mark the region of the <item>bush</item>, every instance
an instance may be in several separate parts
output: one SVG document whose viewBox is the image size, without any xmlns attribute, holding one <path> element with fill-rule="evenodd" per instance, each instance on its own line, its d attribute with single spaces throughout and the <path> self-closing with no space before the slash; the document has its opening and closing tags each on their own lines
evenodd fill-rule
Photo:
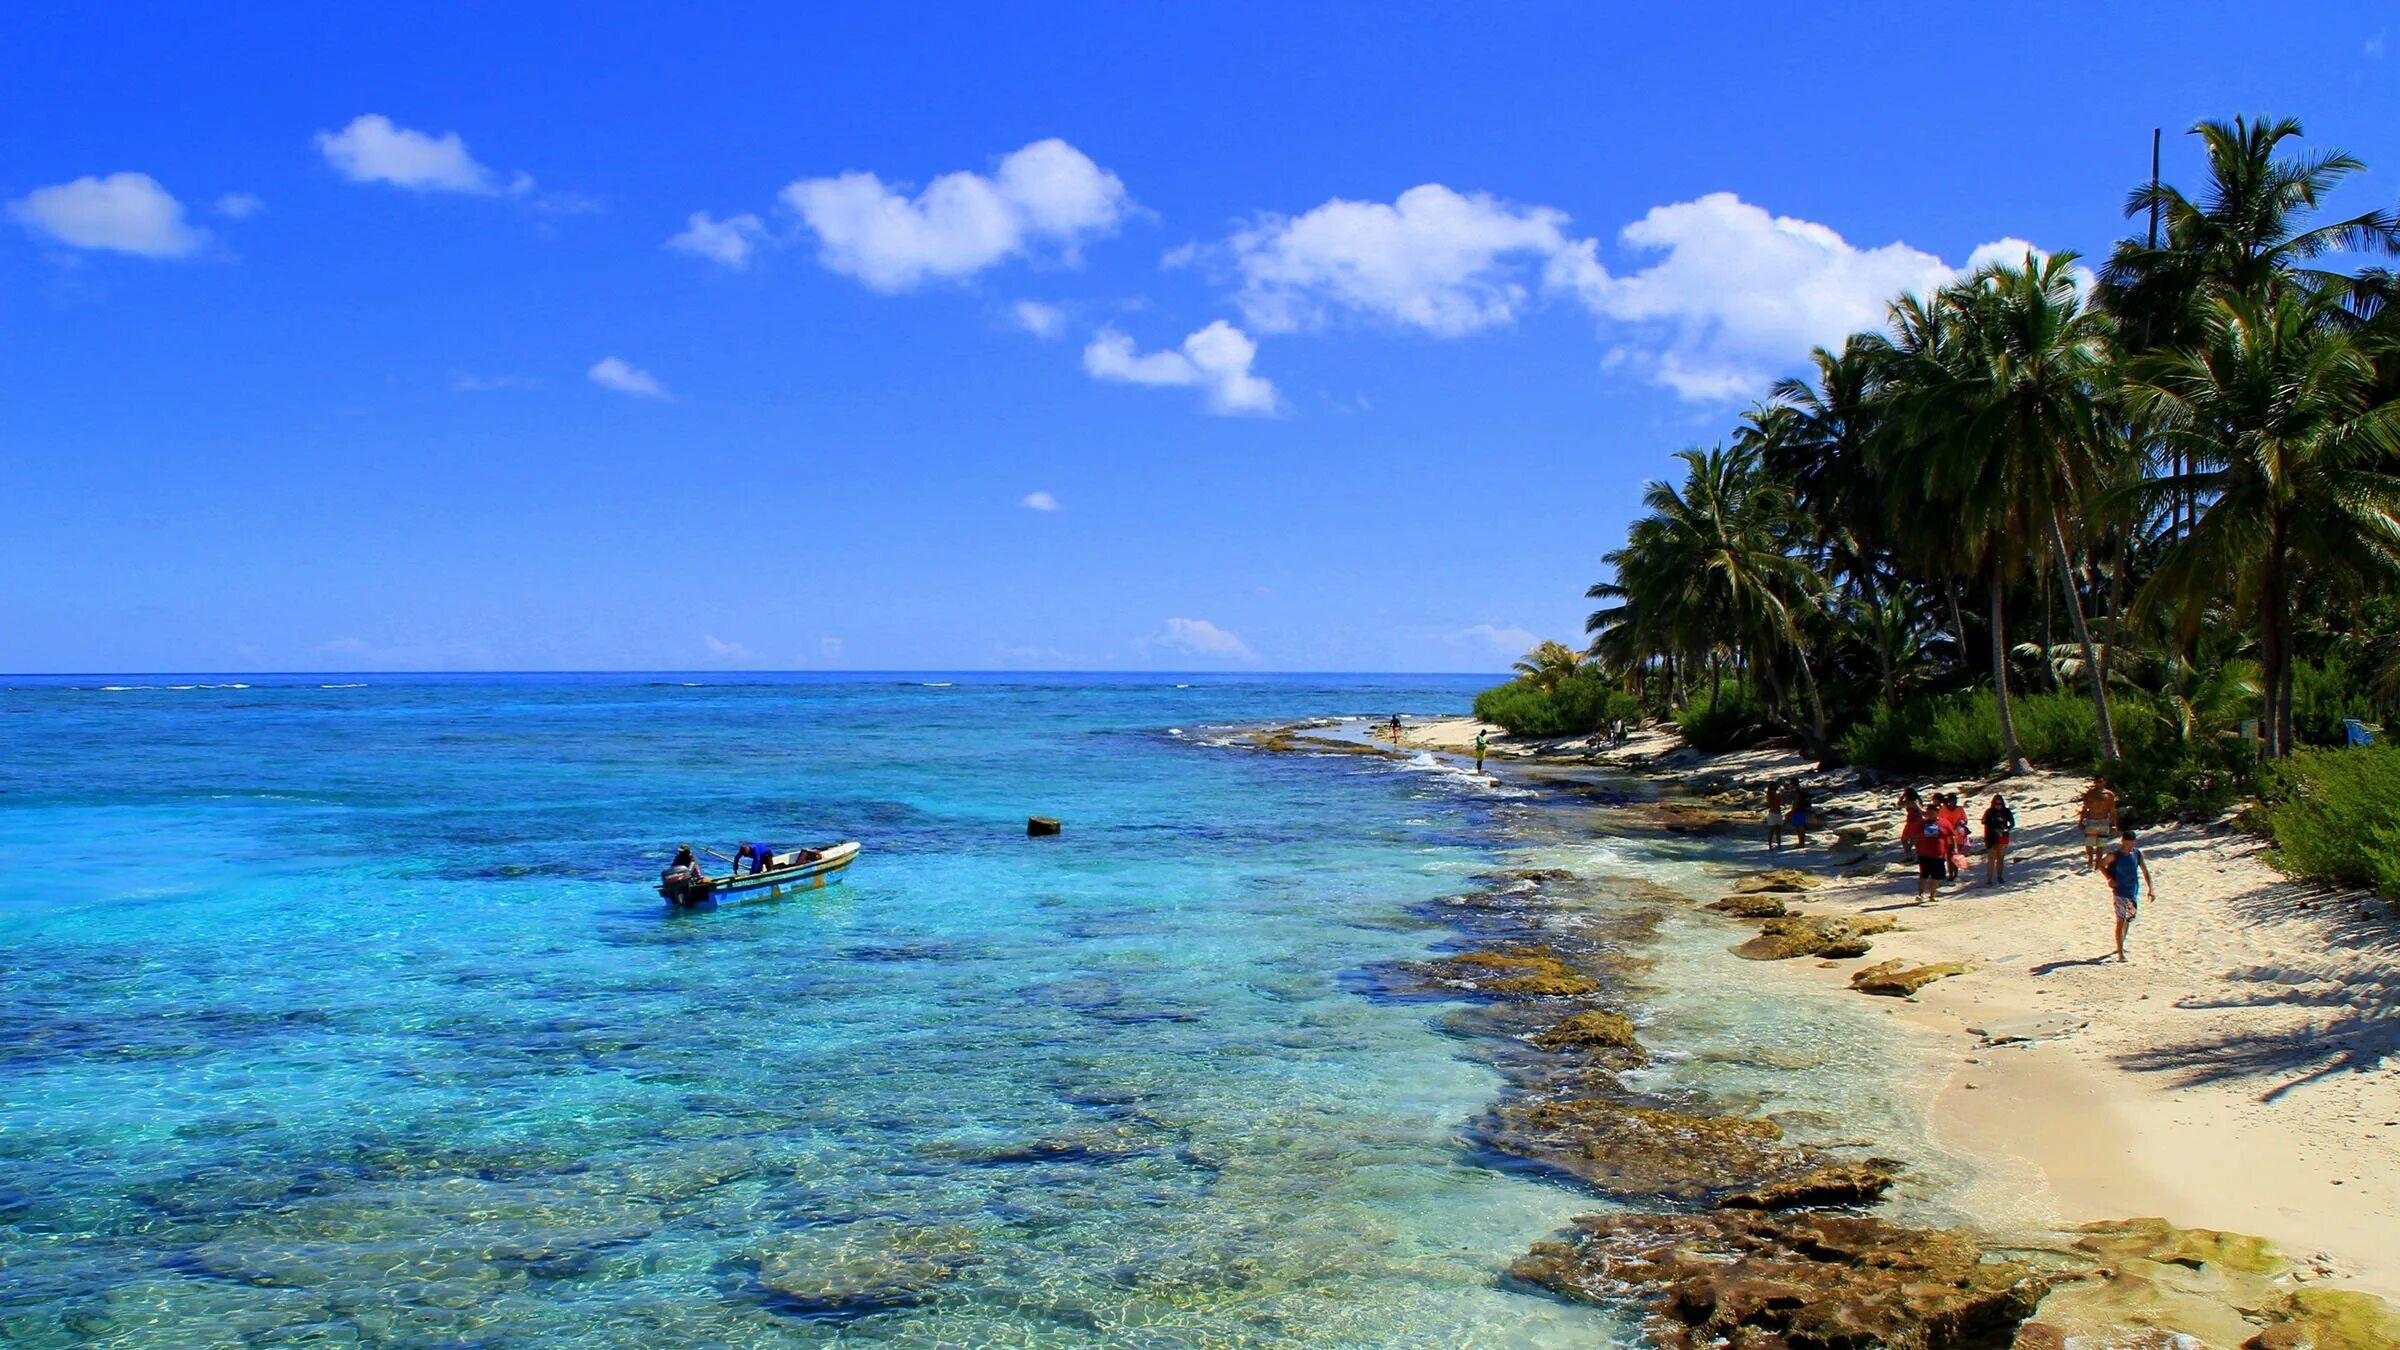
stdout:
<svg viewBox="0 0 2400 1350">
<path fill-rule="evenodd" d="M 1513 734 L 1540 737 L 1585 735 L 1621 717 L 1630 723 L 1640 718 L 1641 702 L 1603 677 L 1585 674 L 1568 677 L 1547 690 L 1529 681 L 1517 680 L 1485 690 L 1474 700 L 1475 717 L 1501 726 Z"/>
<path fill-rule="evenodd" d="M 1972 773 L 1997 767 L 2003 754 L 1996 697 L 1986 693 L 1967 693 L 1912 700 L 1896 710 L 1881 707 L 1842 737 L 1842 750 L 1852 763 L 1888 770 Z M 2096 756 L 2096 715 L 2087 698 L 2065 694 L 2028 694 L 2011 698 L 2021 751 L 2035 764 L 2062 769 L 2089 768 Z"/>
<path fill-rule="evenodd" d="M 2293 719 L 2295 736 L 2303 743 L 2320 746 L 2342 746 L 2346 739 L 2341 723 L 2346 718 L 2356 718 L 2371 724 L 2377 721 L 2376 711 L 2368 690 L 2368 681 L 2356 675 L 2338 655 L 2323 661 L 2295 661 L 2293 673 Z"/>
<path fill-rule="evenodd" d="M 1673 716 L 1686 744 L 1707 754 L 1743 748 L 1762 740 L 1769 729 L 1764 704 L 1739 682 L 1727 681 L 1694 695 Z"/>
<path fill-rule="evenodd" d="M 2386 897 L 2400 899 L 2400 747 L 2382 746 L 2358 749 L 2304 751 L 2270 768 L 2261 810 L 2264 825 L 2274 841 L 2274 859 L 2284 870 L 2308 879 L 2336 885 L 2377 888 Z"/>
</svg>

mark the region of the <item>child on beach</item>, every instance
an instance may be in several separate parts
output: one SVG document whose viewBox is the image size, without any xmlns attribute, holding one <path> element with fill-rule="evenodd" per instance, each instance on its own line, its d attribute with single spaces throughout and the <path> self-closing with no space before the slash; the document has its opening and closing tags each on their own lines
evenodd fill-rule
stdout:
<svg viewBox="0 0 2400 1350">
<path fill-rule="evenodd" d="M 1791 803 L 1786 822 L 1794 837 L 1796 847 L 1806 848 L 1808 842 L 1807 835 L 1812 823 L 1813 802 L 1810 794 L 1806 788 L 1795 782 L 1789 788 L 1789 799 Z"/>
<path fill-rule="evenodd" d="M 2015 825 L 2015 815 L 2000 794 L 1994 794 L 1982 817 L 1987 884 L 1997 884 L 2005 880 L 2005 860 Z"/>
<path fill-rule="evenodd" d="M 1784 784 L 1780 781 L 1769 784 L 1766 796 L 1766 824 L 1770 853 L 1781 848 L 1788 799 Z"/>
<path fill-rule="evenodd" d="M 2097 870 L 2105 872 L 2109 879 L 2115 916 L 2115 957 L 2121 963 L 2126 962 L 2125 939 L 2130 925 L 2138 916 L 2139 899 L 2143 888 L 2147 887 L 2154 893 L 2155 885 L 2148 870 L 2146 859 L 2137 846 L 2135 830 L 2129 828 L 2122 830 L 2116 846 L 2106 852 Z"/>
<path fill-rule="evenodd" d="M 1924 812 L 1918 792 L 1914 787 L 1904 789 L 1898 804 L 1905 814 L 1900 839 L 1901 852 L 1905 859 L 1915 858 L 1915 842 Z"/>
</svg>

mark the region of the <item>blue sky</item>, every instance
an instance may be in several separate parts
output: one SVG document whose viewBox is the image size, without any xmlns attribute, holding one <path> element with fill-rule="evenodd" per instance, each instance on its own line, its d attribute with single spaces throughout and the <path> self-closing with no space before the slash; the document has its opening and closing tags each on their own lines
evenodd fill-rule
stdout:
<svg viewBox="0 0 2400 1350">
<path fill-rule="evenodd" d="M 1888 298 L 2010 240 L 2103 253 L 2162 125 L 2168 178 L 2191 179 L 2195 118 L 2286 113 L 2371 165 L 2336 207 L 2400 197 L 2400 75 L 2389 6 L 1828 7 L 1342 6 L 681 7 L 589 4 L 313 13 L 286 6 L 12 6 L 0 30 L 0 494 L 0 671 L 887 668 L 1497 670 L 1534 637 L 1577 637 L 1587 585 L 1670 450 L 1719 437 L 1747 397 Z"/>
</svg>

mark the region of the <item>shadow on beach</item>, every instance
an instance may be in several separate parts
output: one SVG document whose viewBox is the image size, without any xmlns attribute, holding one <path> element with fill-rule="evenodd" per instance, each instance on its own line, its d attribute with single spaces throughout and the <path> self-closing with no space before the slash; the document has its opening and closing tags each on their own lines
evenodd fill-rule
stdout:
<svg viewBox="0 0 2400 1350">
<path fill-rule="evenodd" d="M 2235 987 L 2216 996 L 2181 999 L 2177 1006 L 2196 1010 L 2283 1009 L 2311 1012 L 2303 1022 L 2275 1027 L 2229 1028 L 2220 1034 L 2131 1052 L 2117 1058 L 2130 1071 L 2170 1074 L 2178 1087 L 2254 1080 L 2265 1085 L 2258 1099 L 2268 1102 L 2344 1071 L 2366 1073 L 2400 1060 L 2400 929 L 2383 904 L 2367 896 L 2293 883 L 2268 883 L 2233 894 L 2221 901 L 2250 925 L 2265 926 L 2305 917 L 2315 920 L 2323 944 L 2314 951 L 2292 951 L 2285 959 L 2229 970 L 2223 979 Z M 2214 840 L 2176 840 L 2154 851 L 2162 860 L 2209 847 Z"/>
</svg>

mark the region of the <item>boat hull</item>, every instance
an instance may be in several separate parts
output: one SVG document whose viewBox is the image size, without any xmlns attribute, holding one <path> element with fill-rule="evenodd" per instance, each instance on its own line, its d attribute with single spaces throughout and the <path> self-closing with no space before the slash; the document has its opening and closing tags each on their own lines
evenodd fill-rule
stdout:
<svg viewBox="0 0 2400 1350">
<path fill-rule="evenodd" d="M 677 908 L 704 908 L 779 899 L 801 892 L 821 890 L 840 881 L 861 847 L 856 841 L 846 841 L 821 850 L 819 858 L 773 867 L 763 872 L 736 877 L 718 877 L 699 884 L 673 882 L 660 885 L 660 896 Z M 778 862 L 788 855 L 778 855 Z"/>
</svg>

